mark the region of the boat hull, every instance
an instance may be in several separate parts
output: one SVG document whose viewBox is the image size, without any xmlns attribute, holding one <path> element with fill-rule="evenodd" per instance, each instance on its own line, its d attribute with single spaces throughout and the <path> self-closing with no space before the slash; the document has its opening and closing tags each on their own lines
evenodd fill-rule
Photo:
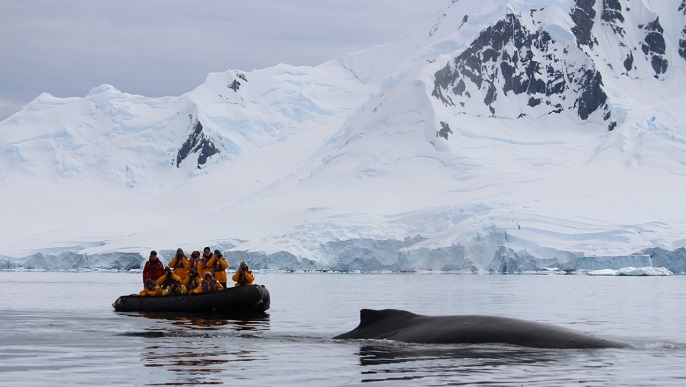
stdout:
<svg viewBox="0 0 686 387">
<path fill-rule="evenodd" d="M 255 285 L 228 288 L 221 291 L 208 293 L 173 296 L 154 296 L 124 295 L 119 297 L 112 305 L 117 312 L 164 312 L 197 313 L 238 314 L 263 313 L 270 307 L 270 293 L 263 285 Z"/>
</svg>

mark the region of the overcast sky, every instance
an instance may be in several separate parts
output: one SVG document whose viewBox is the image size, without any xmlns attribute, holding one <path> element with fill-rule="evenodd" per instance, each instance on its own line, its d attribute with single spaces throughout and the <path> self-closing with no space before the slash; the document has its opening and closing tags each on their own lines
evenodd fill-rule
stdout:
<svg viewBox="0 0 686 387">
<path fill-rule="evenodd" d="M 44 91 L 59 97 L 86 96 L 91 88 L 107 83 L 124 92 L 153 97 L 184 94 L 201 84 L 209 72 L 220 72 L 229 69 L 248 71 L 281 63 L 314 66 L 343 53 L 390 41 L 421 26 L 440 12 L 447 0 L 262 0 L 258 1 L 202 0 L 0 0 L 0 120 L 5 119 Z"/>
</svg>

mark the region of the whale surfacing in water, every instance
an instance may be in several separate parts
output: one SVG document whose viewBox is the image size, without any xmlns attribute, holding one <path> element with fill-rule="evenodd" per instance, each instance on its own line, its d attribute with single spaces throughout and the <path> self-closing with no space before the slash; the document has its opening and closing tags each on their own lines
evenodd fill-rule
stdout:
<svg viewBox="0 0 686 387">
<path fill-rule="evenodd" d="M 351 331 L 334 337 L 334 339 L 384 339 L 410 343 L 424 343 L 447 344 L 454 343 L 475 344 L 498 343 L 538 348 L 616 348 L 629 347 L 625 343 L 599 338 L 577 331 L 553 325 L 512 318 L 480 315 L 434 316 L 419 315 L 407 311 L 391 309 L 381 310 L 361 309 L 360 314 L 360 325 Z"/>
</svg>

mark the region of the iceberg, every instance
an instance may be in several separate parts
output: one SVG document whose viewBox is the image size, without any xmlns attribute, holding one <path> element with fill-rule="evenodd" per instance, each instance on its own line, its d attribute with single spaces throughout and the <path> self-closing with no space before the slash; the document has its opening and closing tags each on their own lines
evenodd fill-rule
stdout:
<svg viewBox="0 0 686 387">
<path fill-rule="evenodd" d="M 672 272 L 662 267 L 658 268 L 654 267 L 642 267 L 638 268 L 630 267 L 626 267 L 618 270 L 608 269 L 596 270 L 587 272 L 586 274 L 592 276 L 671 276 L 674 274 Z"/>
</svg>

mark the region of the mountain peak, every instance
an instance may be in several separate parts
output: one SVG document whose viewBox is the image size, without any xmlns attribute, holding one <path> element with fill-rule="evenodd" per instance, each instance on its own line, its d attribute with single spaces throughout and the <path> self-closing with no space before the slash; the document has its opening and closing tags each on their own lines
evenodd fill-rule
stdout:
<svg viewBox="0 0 686 387">
<path fill-rule="evenodd" d="M 121 93 L 120 91 L 113 86 L 108 84 L 102 84 L 102 85 L 92 88 L 88 94 L 88 96 L 94 96 L 100 94 L 117 94 Z"/>
<path fill-rule="evenodd" d="M 299 265 L 303 267 L 393 270 L 485 268 L 494 257 L 541 259 L 563 262 L 582 256 L 625 255 L 648 248 L 681 248 L 685 214 L 674 192 L 686 189 L 686 120 L 679 113 L 684 99 L 681 85 L 686 79 L 686 0 L 654 1 L 603 0 L 511 1 L 484 0 L 476 7 L 473 2 L 452 1 L 430 22 L 390 43 L 339 56 L 316 67 L 282 65 L 246 72 L 235 70 L 209 74 L 203 84 L 179 97 L 151 98 L 123 93 L 108 85 L 95 86 L 86 97 L 57 98 L 45 93 L 0 125 L 0 212 L 8 219 L 41 219 L 28 227 L 4 221 L 0 233 L 8 237 L 3 253 L 78 248 L 89 254 L 211 245 L 223 246 L 260 267 Z"/>
</svg>

